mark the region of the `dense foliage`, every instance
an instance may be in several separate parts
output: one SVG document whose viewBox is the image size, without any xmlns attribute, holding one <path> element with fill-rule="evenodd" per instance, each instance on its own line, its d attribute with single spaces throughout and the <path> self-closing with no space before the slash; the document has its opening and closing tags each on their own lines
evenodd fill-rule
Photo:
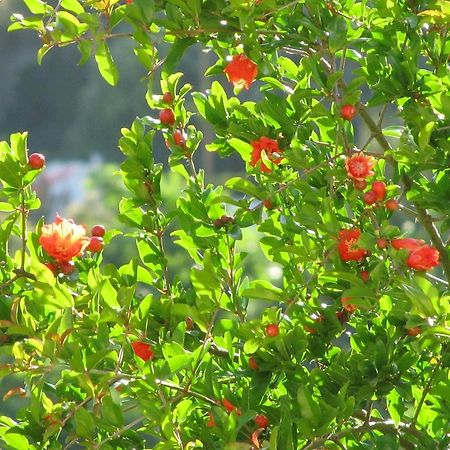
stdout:
<svg viewBox="0 0 450 450">
<path fill-rule="evenodd" d="M 120 233 L 99 225 L 89 229 L 67 218 L 45 218 L 32 230 L 28 228 L 27 215 L 40 205 L 31 184 L 45 168 L 45 156 L 28 151 L 26 133 L 16 133 L 0 145 L 1 209 L 5 214 L 0 230 L 0 377 L 16 373 L 17 386 L 6 394 L 4 402 L 22 395 L 28 403 L 15 417 L 0 417 L 0 446 L 9 449 L 132 449 L 136 448 L 173 449 L 445 449 L 450 445 L 449 362 L 450 203 L 449 78 L 448 1 L 260 0 L 65 0 L 57 1 L 23 0 L 31 15 L 13 15 L 10 30 L 35 30 L 42 42 L 38 60 L 55 47 L 78 46 L 82 63 L 94 57 L 102 77 L 113 86 L 120 77 L 108 44 L 114 39 L 129 39 L 146 71 L 148 115 L 123 128 L 119 146 L 125 157 L 119 172 L 129 193 L 117 206 L 120 219 L 135 230 L 126 237 L 136 242 L 138 256 L 121 267 L 102 263 L 102 251 Z M 185 50 L 197 43 L 218 57 L 204 75 L 212 80 L 206 93 L 184 83 L 176 68 Z M 196 151 L 242 158 L 242 172 L 220 185 L 206 184 L 204 171 L 196 167 Z M 164 206 L 164 165 L 153 160 L 155 137 L 162 135 L 168 148 L 168 168 L 185 180 L 174 210 Z M 259 263 L 279 268 L 280 280 L 250 279 L 242 246 L 243 237 L 258 240 L 266 260 Z M 166 250 L 174 242 L 192 259 L 189 283 L 180 279 L 168 263 Z M 214 139 L 207 143 L 190 118 L 194 114 L 214 130 Z M 357 149 L 354 122 L 368 138 Z M 408 233 L 398 227 L 402 216 L 412 219 Z M 246 91 L 258 91 L 258 101 L 242 101 Z"/>
</svg>

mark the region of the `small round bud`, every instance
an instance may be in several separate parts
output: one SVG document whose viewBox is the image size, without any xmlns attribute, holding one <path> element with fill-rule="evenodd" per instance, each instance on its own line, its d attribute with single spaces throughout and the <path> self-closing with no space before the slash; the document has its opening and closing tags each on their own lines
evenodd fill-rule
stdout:
<svg viewBox="0 0 450 450">
<path fill-rule="evenodd" d="M 172 110 L 167 108 L 162 110 L 161 110 L 159 114 L 159 118 L 162 124 L 172 126 L 175 124 L 175 116 Z"/>
<path fill-rule="evenodd" d="M 162 99 L 164 103 L 168 104 L 172 104 L 174 99 L 173 95 L 169 92 L 165 92 Z"/>
<path fill-rule="evenodd" d="M 45 156 L 39 153 L 34 153 L 29 156 L 28 161 L 28 165 L 34 170 L 38 170 L 44 167 L 45 163 Z"/>
<path fill-rule="evenodd" d="M 103 240 L 102 238 L 97 236 L 94 236 L 90 238 L 89 246 L 88 244 L 87 250 L 94 253 L 98 253 L 102 251 L 104 246 Z"/>
<path fill-rule="evenodd" d="M 96 225 L 91 228 L 91 234 L 92 236 L 103 237 L 105 234 L 105 227 L 102 225 Z"/>
<path fill-rule="evenodd" d="M 364 201 L 367 205 L 371 205 L 375 203 L 377 200 L 377 194 L 373 191 L 368 191 L 363 195 L 363 199 Z"/>
</svg>

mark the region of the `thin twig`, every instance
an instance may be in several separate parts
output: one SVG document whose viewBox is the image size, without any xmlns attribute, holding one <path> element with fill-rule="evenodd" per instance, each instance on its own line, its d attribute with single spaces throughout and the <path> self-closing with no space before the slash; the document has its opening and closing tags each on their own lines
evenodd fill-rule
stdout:
<svg viewBox="0 0 450 450">
<path fill-rule="evenodd" d="M 14 277 L 6 281 L 2 284 L 0 286 L 0 291 L 4 289 L 8 286 L 13 283 L 18 279 L 21 277 L 17 275 L 14 276 Z"/>
<path fill-rule="evenodd" d="M 128 424 L 118 430 L 111 435 L 104 439 L 98 444 L 94 446 L 93 447 L 94 450 L 100 449 L 102 445 L 111 440 L 116 438 L 145 420 L 147 416 L 143 415 L 142 415 Z"/>
<path fill-rule="evenodd" d="M 325 435 L 316 439 L 304 446 L 301 450 L 309 450 L 321 448 L 324 443 L 328 441 L 336 442 L 343 438 L 349 434 L 354 434 L 356 435 L 361 434 L 363 435 L 368 432 L 373 431 L 380 431 L 384 433 L 397 434 L 401 431 L 412 432 L 414 429 L 405 424 L 398 424 L 397 427 L 393 421 L 387 420 L 389 421 L 373 421 L 357 426 L 345 429 L 338 432 Z"/>
</svg>

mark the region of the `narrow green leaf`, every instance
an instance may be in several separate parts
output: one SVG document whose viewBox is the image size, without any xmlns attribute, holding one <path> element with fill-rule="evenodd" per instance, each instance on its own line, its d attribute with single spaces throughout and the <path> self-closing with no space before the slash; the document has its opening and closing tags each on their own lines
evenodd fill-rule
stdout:
<svg viewBox="0 0 450 450">
<path fill-rule="evenodd" d="M 113 86 L 117 84 L 119 79 L 118 71 L 108 47 L 104 41 L 100 41 L 98 45 L 96 50 L 95 57 L 98 67 L 100 73 L 107 83 Z"/>
</svg>

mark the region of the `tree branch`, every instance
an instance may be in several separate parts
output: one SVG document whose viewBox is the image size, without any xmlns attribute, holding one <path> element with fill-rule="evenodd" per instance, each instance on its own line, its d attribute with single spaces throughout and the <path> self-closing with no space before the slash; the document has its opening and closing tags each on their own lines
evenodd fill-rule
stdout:
<svg viewBox="0 0 450 450">
<path fill-rule="evenodd" d="M 345 429 L 333 434 L 328 434 L 318 438 L 301 448 L 301 450 L 310 450 L 320 448 L 327 441 L 331 441 L 335 442 L 338 441 L 349 434 L 361 434 L 361 436 L 370 431 L 380 431 L 384 433 L 397 434 L 401 431 L 407 432 L 415 435 L 419 434 L 415 428 L 405 424 L 399 424 L 396 426 L 393 421 L 388 420 L 386 421 L 373 421 L 365 423 L 361 425 Z"/>
</svg>

